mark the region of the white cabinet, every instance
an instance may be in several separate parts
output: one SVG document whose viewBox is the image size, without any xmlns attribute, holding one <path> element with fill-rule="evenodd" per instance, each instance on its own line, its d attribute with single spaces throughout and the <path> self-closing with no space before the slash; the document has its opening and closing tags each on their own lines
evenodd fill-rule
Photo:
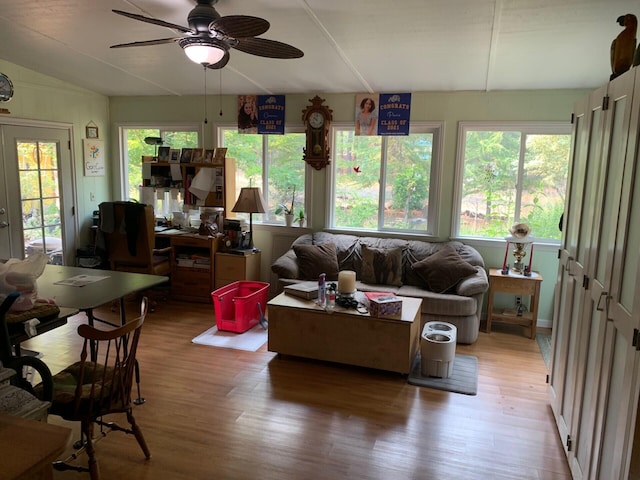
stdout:
<svg viewBox="0 0 640 480">
<path fill-rule="evenodd" d="M 633 69 L 575 104 L 574 135 L 565 214 L 565 228 L 560 256 L 552 338 L 553 357 L 549 385 L 551 405 L 574 479 L 627 479 L 638 394 L 637 366 L 638 360 L 634 337 L 637 330 L 640 307 L 635 295 L 639 264 L 640 226 L 633 218 L 640 218 L 640 179 L 636 179 L 637 149 L 640 108 L 640 76 Z"/>
</svg>

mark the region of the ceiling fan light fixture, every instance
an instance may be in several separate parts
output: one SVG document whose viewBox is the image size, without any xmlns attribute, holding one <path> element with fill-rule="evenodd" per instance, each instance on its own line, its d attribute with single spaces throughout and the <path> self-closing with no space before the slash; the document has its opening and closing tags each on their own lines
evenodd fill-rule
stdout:
<svg viewBox="0 0 640 480">
<path fill-rule="evenodd" d="M 189 59 L 194 62 L 199 64 L 212 65 L 220 61 L 224 56 L 226 51 L 223 46 L 213 39 L 184 38 L 179 41 L 180 45 Z"/>
</svg>

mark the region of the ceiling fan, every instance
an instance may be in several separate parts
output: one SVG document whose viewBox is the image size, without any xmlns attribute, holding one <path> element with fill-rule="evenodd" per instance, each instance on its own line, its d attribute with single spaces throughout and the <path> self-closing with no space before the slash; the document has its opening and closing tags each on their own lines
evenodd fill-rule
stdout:
<svg viewBox="0 0 640 480">
<path fill-rule="evenodd" d="M 286 43 L 256 37 L 268 31 L 270 25 L 267 20 L 257 17 L 241 15 L 220 16 L 214 7 L 218 0 L 197 0 L 197 4 L 189 13 L 187 19 L 189 27 L 182 26 L 161 20 L 119 10 L 112 10 L 114 13 L 140 21 L 170 28 L 182 34 L 181 36 L 113 45 L 111 48 L 118 48 L 156 45 L 177 42 L 191 60 L 212 69 L 222 69 L 228 62 L 230 57 L 229 50 L 233 48 L 249 54 L 271 58 L 288 59 L 299 58 L 304 55 L 302 51 Z"/>
</svg>

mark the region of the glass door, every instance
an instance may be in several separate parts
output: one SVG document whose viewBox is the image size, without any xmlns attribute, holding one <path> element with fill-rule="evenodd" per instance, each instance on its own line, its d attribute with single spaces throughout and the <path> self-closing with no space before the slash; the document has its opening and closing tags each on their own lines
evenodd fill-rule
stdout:
<svg viewBox="0 0 640 480">
<path fill-rule="evenodd" d="M 0 179 L 6 187 L 4 196 L 0 197 L 0 220 L 5 228 L 0 228 L 0 258 L 23 258 L 35 253 L 45 253 L 53 264 L 73 264 L 76 229 L 74 217 L 74 187 L 70 148 L 70 133 L 68 129 L 45 128 L 24 126 L 5 125 L 0 127 L 4 141 L 0 156 Z"/>
</svg>

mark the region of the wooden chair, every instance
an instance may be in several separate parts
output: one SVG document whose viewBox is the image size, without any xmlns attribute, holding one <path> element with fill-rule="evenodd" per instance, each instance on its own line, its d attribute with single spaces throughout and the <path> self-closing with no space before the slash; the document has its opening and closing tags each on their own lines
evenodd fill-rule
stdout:
<svg viewBox="0 0 640 480">
<path fill-rule="evenodd" d="M 139 338 L 148 308 L 148 301 L 145 296 L 141 303 L 140 317 L 120 327 L 106 331 L 83 324 L 78 327 L 78 333 L 84 340 L 80 360 L 53 376 L 53 396 L 50 414 L 57 415 L 68 421 L 79 421 L 84 442 L 82 449 L 86 450 L 88 457 L 88 468 L 68 463 L 78 457 L 79 452 L 75 452 L 70 458 L 63 462 L 53 463 L 56 470 L 69 470 L 89 472 L 92 480 L 97 480 L 101 477 L 94 447 L 94 425 L 99 424 L 101 434 L 105 435 L 108 430 L 120 431 L 134 435 L 147 459 L 152 457 L 142 433 L 134 418 L 131 392 L 136 362 L 136 355 Z M 103 416 L 124 412 L 129 425 L 127 428 L 105 421 Z"/>
<path fill-rule="evenodd" d="M 171 268 L 172 248 L 168 247 L 159 249 L 155 248 L 155 214 L 152 206 L 131 202 L 102 202 L 100 206 L 100 232 L 103 236 L 111 270 L 158 275 L 169 276 Z M 153 312 L 154 301 L 149 309 Z"/>
</svg>

